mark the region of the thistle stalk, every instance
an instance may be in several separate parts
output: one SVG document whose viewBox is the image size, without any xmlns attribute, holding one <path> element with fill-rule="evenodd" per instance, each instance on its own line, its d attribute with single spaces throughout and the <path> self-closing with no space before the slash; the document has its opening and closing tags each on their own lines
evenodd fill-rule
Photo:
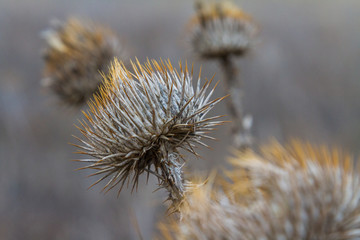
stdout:
<svg viewBox="0 0 360 240">
<path fill-rule="evenodd" d="M 253 138 L 251 132 L 251 124 L 245 124 L 245 118 L 243 106 L 243 95 L 242 82 L 238 79 L 239 72 L 235 65 L 233 60 L 228 54 L 219 59 L 221 68 L 222 68 L 224 75 L 224 86 L 225 90 L 230 96 L 226 101 L 228 109 L 229 114 L 232 119 L 232 129 L 231 131 L 233 136 L 234 142 L 235 147 L 240 150 L 245 150 L 251 147 L 253 143 Z"/>
<path fill-rule="evenodd" d="M 175 211 L 180 204 L 183 200 L 185 193 L 184 177 L 183 168 L 182 170 L 183 165 L 179 159 L 179 154 L 175 151 L 167 153 L 165 158 L 161 161 L 161 170 L 163 179 L 159 186 L 164 188 L 168 191 L 169 195 L 167 200 L 171 201 L 171 205 Z M 165 147 L 163 151 L 167 151 Z"/>
</svg>

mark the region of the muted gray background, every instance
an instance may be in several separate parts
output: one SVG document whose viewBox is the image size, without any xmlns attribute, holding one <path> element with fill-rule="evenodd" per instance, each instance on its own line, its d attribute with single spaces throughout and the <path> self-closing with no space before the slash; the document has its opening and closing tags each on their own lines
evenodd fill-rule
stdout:
<svg viewBox="0 0 360 240">
<path fill-rule="evenodd" d="M 139 239 L 132 220 L 137 219 L 144 238 L 148 239 L 156 235 L 156 222 L 164 216 L 164 208 L 161 203 L 164 198 L 165 192 L 152 193 L 157 183 L 151 178 L 148 185 L 140 184 L 138 192 L 132 194 L 127 190 L 123 191 L 117 199 L 115 190 L 105 195 L 100 194 L 101 186 L 86 190 L 93 180 L 85 177 L 92 171 L 75 172 L 74 169 L 83 165 L 69 161 L 78 157 L 73 153 L 76 149 L 67 143 L 76 141 L 70 135 L 80 135 L 73 124 L 82 116 L 78 111 L 58 107 L 40 85 L 41 73 L 43 66 L 40 51 L 44 44 L 39 35 L 40 31 L 47 27 L 50 20 L 54 18 L 62 20 L 69 16 L 88 18 L 107 25 L 116 30 L 131 50 L 131 56 L 137 56 L 142 62 L 147 58 L 170 58 L 175 65 L 179 59 L 194 62 L 196 73 L 202 64 L 203 76 L 210 78 L 216 72 L 215 80 L 221 80 L 222 74 L 215 62 L 203 62 L 193 57 L 187 46 L 185 25 L 194 12 L 192 1 L 138 0 L 76 0 L 54 1 L 36 0 L 22 1 L 0 0 L 0 239 Z M 282 142 L 295 137 L 317 143 L 333 144 L 358 155 L 360 142 L 360 1 L 356 0 L 254 0 L 248 1 L 236 1 L 256 19 L 262 29 L 255 49 L 247 58 L 238 61 L 246 94 L 245 101 L 246 111 L 254 116 L 254 133 L 261 143 L 274 137 Z M 214 134 L 220 141 L 208 143 L 214 150 L 199 149 L 204 159 L 190 160 L 190 171 L 205 171 L 214 167 L 223 168 L 230 151 L 231 140 L 228 126 L 222 126 Z M 226 114 L 226 104 L 220 103 L 211 114 Z M 224 95 L 221 83 L 215 96 Z"/>
</svg>

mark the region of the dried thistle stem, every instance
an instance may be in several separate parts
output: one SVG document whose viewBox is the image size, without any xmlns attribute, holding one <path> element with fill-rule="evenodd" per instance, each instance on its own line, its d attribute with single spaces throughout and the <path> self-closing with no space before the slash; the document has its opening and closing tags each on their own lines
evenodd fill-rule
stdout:
<svg viewBox="0 0 360 240">
<path fill-rule="evenodd" d="M 231 96 L 227 101 L 229 111 L 233 122 L 232 133 L 234 137 L 234 144 L 237 149 L 244 150 L 252 146 L 253 139 L 250 132 L 251 124 L 250 118 L 244 116 L 242 102 L 243 95 L 241 85 L 238 79 L 238 73 L 234 63 L 231 57 L 244 57 L 252 45 L 253 39 L 257 31 L 256 24 L 252 21 L 252 17 L 234 5 L 226 1 L 214 2 L 208 2 L 199 0 L 195 2 L 196 16 L 191 20 L 190 25 L 192 30 L 190 39 L 192 44 L 193 52 L 203 59 L 215 59 L 219 61 L 224 72 L 225 80 L 225 89 Z"/>
<path fill-rule="evenodd" d="M 253 142 L 253 138 L 251 132 L 251 124 L 245 124 L 244 118 L 243 99 L 243 93 L 242 84 L 239 80 L 238 75 L 238 70 L 235 65 L 233 60 L 231 59 L 229 55 L 224 55 L 220 60 L 220 64 L 223 71 L 225 80 L 224 82 L 225 90 L 230 96 L 226 101 L 230 115 L 232 119 L 232 132 L 234 143 L 236 148 L 241 150 L 245 150 L 252 147 Z"/>
<path fill-rule="evenodd" d="M 174 211 L 176 211 L 179 204 L 183 201 L 185 192 L 184 179 L 184 174 L 182 169 L 183 165 L 180 161 L 178 152 L 174 151 L 175 152 L 168 152 L 165 157 L 161 162 L 161 171 L 163 179 L 160 184 L 160 186 L 168 191 L 169 195 L 167 200 L 171 201 L 172 203 L 171 205 Z"/>
</svg>

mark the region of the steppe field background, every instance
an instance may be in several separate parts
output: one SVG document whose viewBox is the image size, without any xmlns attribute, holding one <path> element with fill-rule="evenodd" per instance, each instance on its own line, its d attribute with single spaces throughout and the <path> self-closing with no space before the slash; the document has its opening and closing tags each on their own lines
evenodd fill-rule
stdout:
<svg viewBox="0 0 360 240">
<path fill-rule="evenodd" d="M 80 135 L 74 124 L 83 116 L 80 111 L 59 107 L 40 85 L 43 65 L 41 54 L 45 42 L 40 36 L 40 32 L 48 27 L 51 19 L 65 20 L 69 15 L 87 19 L 107 25 L 117 32 L 129 48 L 131 58 L 136 57 L 142 62 L 149 58 L 169 58 L 176 67 L 179 60 L 193 62 L 196 75 L 202 65 L 202 76 L 210 78 L 216 73 L 215 80 L 221 80 L 222 74 L 216 62 L 199 60 L 191 53 L 187 39 L 186 23 L 194 13 L 192 0 L 72 0 L 56 1 L 34 0 L 0 0 L 0 239 L 8 240 L 25 239 L 63 239 L 76 240 L 139 239 L 134 224 L 134 218 L 138 220 L 141 233 L 147 240 L 157 234 L 156 222 L 164 216 L 166 210 L 161 203 L 166 192 L 151 193 L 156 186 L 155 178 L 150 178 L 148 185 L 140 184 L 137 192 L 122 191 L 118 198 L 115 190 L 105 195 L 100 193 L 101 184 L 87 191 L 94 179 L 85 177 L 92 171 L 73 171 L 82 165 L 71 160 L 80 157 L 73 153 L 77 150 L 68 143 L 77 141 L 70 135 Z M 335 145 L 358 156 L 360 149 L 360 0 L 244 0 L 236 2 L 256 20 L 260 27 L 260 31 L 255 48 L 246 58 L 237 61 L 244 86 L 246 112 L 252 114 L 254 121 L 254 135 L 263 144 L 274 138 L 282 142 L 295 138 L 321 144 Z M 205 172 L 215 168 L 227 168 L 226 160 L 231 154 L 230 126 L 224 125 L 212 134 L 219 140 L 206 142 L 214 149 L 199 149 L 203 159 L 193 159 L 189 161 L 191 170 Z M 224 102 L 215 107 L 211 114 L 226 114 L 226 106 Z M 214 96 L 224 95 L 221 82 Z"/>
</svg>

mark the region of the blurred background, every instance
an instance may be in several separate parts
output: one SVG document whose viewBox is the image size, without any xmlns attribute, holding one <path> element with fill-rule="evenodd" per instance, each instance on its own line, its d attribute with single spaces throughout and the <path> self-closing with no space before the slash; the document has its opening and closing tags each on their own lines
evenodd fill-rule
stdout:
<svg viewBox="0 0 360 240">
<path fill-rule="evenodd" d="M 165 192 L 151 193 L 156 187 L 155 179 L 151 179 L 146 186 L 143 178 L 137 192 L 122 191 L 118 198 L 115 190 L 105 195 L 100 193 L 101 185 L 87 190 L 94 180 L 86 177 L 91 171 L 73 171 L 82 165 L 69 160 L 78 158 L 69 142 L 77 143 L 70 135 L 80 135 L 74 125 L 81 116 L 79 111 L 66 109 L 55 104 L 50 95 L 40 87 L 43 64 L 40 54 L 45 42 L 40 38 L 40 32 L 47 28 L 51 19 L 65 20 L 69 15 L 86 18 L 109 26 L 119 34 L 131 51 L 131 56 L 137 56 L 141 62 L 148 58 L 169 58 L 174 64 L 181 59 L 194 62 L 196 75 L 202 64 L 202 76 L 210 78 L 216 73 L 215 80 L 221 80 L 222 74 L 216 62 L 201 61 L 193 56 L 187 44 L 185 26 L 188 20 L 194 13 L 192 1 L 144 0 L 68 0 L 58 1 L 38 0 L 24 1 L 0 0 L 0 239 L 139 239 L 134 223 L 137 219 L 143 239 L 150 239 L 157 234 L 156 222 L 165 216 L 165 208 L 162 204 Z M 261 29 L 255 49 L 245 58 L 237 61 L 245 91 L 245 110 L 254 116 L 254 133 L 260 143 L 265 143 L 274 137 L 283 143 L 294 137 L 317 143 L 336 145 L 358 156 L 360 143 L 360 30 L 360 0 L 292 0 L 244 0 L 235 2 L 254 17 Z M 213 134 L 219 141 L 209 141 L 214 150 L 198 148 L 203 159 L 190 160 L 190 170 L 205 172 L 215 167 L 220 169 L 226 166 L 226 159 L 231 153 L 231 139 L 228 126 L 222 126 Z M 226 104 L 221 102 L 211 114 L 226 114 Z M 221 83 L 215 96 L 224 95 Z"/>
</svg>

